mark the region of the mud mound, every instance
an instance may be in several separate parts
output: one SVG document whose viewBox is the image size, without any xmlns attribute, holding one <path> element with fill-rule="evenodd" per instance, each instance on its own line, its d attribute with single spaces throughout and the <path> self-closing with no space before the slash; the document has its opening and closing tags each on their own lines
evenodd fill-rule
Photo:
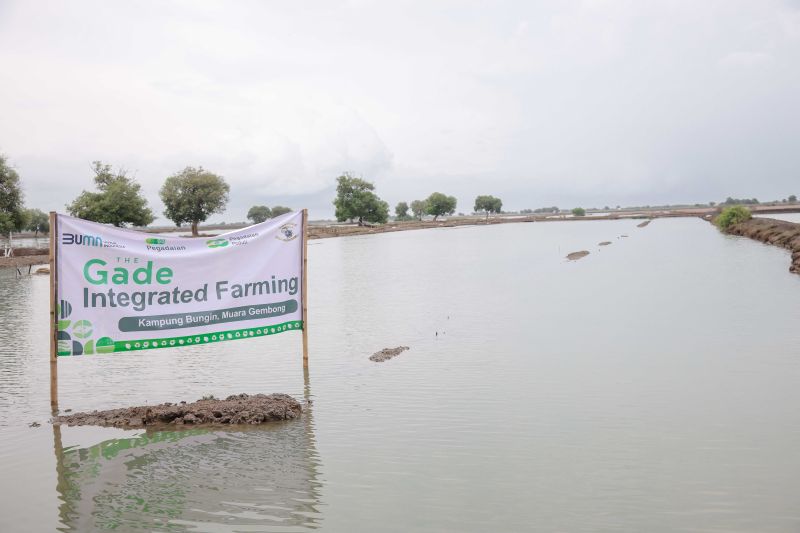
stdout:
<svg viewBox="0 0 800 533">
<path fill-rule="evenodd" d="M 65 424 L 69 426 L 91 425 L 135 428 L 170 424 L 175 425 L 210 425 L 257 424 L 298 418 L 302 411 L 301 404 L 290 396 L 285 394 L 255 395 L 240 394 L 229 396 L 226 400 L 204 399 L 191 403 L 182 402 L 178 404 L 167 403 L 150 406 L 141 406 L 85 413 L 78 413 L 56 417 L 51 421 L 55 424 Z"/>
<path fill-rule="evenodd" d="M 569 260 L 577 260 L 582 258 L 590 254 L 590 253 L 591 252 L 583 250 L 585 251 L 572 252 L 565 257 Z"/>
<path fill-rule="evenodd" d="M 651 220 L 647 220 L 637 225 L 637 227 L 641 228 L 645 227 L 650 224 Z"/>
<path fill-rule="evenodd" d="M 401 346 L 394 348 L 385 348 L 375 353 L 369 357 L 370 360 L 376 362 L 383 362 L 388 360 L 392 358 L 409 349 L 409 347 L 405 346 Z"/>
<path fill-rule="evenodd" d="M 794 273 L 800 274 L 800 224 L 768 218 L 754 218 L 728 227 L 727 233 L 751 238 L 759 241 L 788 249 L 792 254 L 792 263 L 789 270 Z"/>
<path fill-rule="evenodd" d="M 597 244 L 600 246 L 607 246 L 612 244 L 612 242 L 610 241 L 604 241 Z"/>
<path fill-rule="evenodd" d="M 30 256 L 49 255 L 49 248 L 42 248 L 20 247 L 14 247 L 13 252 L 14 256 L 18 256 L 21 257 L 26 256 Z"/>
</svg>

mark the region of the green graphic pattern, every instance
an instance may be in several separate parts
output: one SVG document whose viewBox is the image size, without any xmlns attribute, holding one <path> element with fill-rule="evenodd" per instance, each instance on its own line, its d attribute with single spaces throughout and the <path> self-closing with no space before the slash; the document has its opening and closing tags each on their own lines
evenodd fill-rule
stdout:
<svg viewBox="0 0 800 533">
<path fill-rule="evenodd" d="M 303 330 L 303 321 L 290 321 L 277 324 L 251 328 L 228 330 L 202 334 L 154 339 L 115 341 L 109 337 L 102 337 L 96 340 L 92 338 L 93 328 L 91 322 L 84 319 L 72 321 L 67 319 L 71 314 L 72 306 L 65 300 L 61 300 L 57 307 L 58 333 L 57 356 L 74 356 L 133 351 L 148 349 L 178 347 L 210 343 L 276 334 L 286 331 Z"/>
<path fill-rule="evenodd" d="M 302 330 L 303 321 L 291 321 L 268 326 L 248 328 L 185 336 L 154 339 L 118 341 L 114 342 L 114 352 L 121 352 L 160 348 L 178 347 L 255 337 L 280 333 L 285 331 Z"/>
</svg>

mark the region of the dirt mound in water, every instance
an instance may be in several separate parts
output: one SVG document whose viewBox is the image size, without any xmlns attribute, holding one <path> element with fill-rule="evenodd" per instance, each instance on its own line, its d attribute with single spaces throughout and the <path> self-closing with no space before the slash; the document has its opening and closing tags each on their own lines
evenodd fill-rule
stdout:
<svg viewBox="0 0 800 533">
<path fill-rule="evenodd" d="M 383 362 L 388 360 L 392 358 L 409 349 L 409 347 L 405 346 L 401 346 L 394 348 L 385 348 L 375 353 L 369 357 L 370 360 L 376 362 Z"/>
<path fill-rule="evenodd" d="M 791 222 L 767 218 L 753 218 L 749 220 L 731 225 L 726 232 L 730 234 L 748 237 L 766 243 L 782 247 L 792 251 L 792 263 L 789 270 L 794 273 L 800 274 L 800 224 Z"/>
<path fill-rule="evenodd" d="M 650 224 L 651 220 L 647 220 L 637 225 L 637 227 L 641 228 L 645 227 Z"/>
<path fill-rule="evenodd" d="M 591 252 L 583 250 L 585 251 L 572 252 L 565 257 L 569 260 L 577 260 L 582 258 L 590 254 L 590 253 Z"/>
<path fill-rule="evenodd" d="M 607 246 L 612 244 L 612 242 L 610 241 L 604 241 L 597 244 L 600 246 Z"/>
<path fill-rule="evenodd" d="M 78 413 L 56 417 L 51 421 L 55 424 L 65 424 L 71 426 L 90 425 L 134 428 L 163 425 L 210 425 L 257 424 L 298 418 L 302 411 L 302 406 L 298 401 L 286 394 L 254 395 L 240 394 L 230 396 L 224 400 L 214 399 L 202 399 L 192 403 L 181 402 L 177 404 L 167 403 L 150 406 L 141 406 L 84 413 Z"/>
</svg>

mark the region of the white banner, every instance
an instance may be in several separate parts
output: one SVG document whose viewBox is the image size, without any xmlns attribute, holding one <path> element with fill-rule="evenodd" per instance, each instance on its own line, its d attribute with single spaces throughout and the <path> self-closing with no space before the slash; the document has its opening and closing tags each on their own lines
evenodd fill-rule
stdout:
<svg viewBox="0 0 800 533">
<path fill-rule="evenodd" d="M 145 349 L 185 346 L 267 335 L 292 330 L 302 330 L 303 222 L 303 212 L 296 212 L 211 238 L 192 238 L 136 232 L 61 215 L 57 217 L 56 245 L 58 344 L 58 356 L 131 351 Z"/>
</svg>

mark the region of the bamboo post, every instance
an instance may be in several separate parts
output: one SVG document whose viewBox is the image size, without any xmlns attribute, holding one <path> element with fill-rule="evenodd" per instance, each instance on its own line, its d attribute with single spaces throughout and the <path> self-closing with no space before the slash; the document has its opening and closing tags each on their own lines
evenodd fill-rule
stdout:
<svg viewBox="0 0 800 533">
<path fill-rule="evenodd" d="M 302 285 L 301 289 L 302 293 L 302 314 L 303 324 L 302 331 L 303 353 L 303 365 L 304 369 L 308 369 L 308 332 L 307 303 L 307 253 L 308 231 L 308 209 L 303 209 L 302 223 L 303 227 L 302 273 Z"/>
<path fill-rule="evenodd" d="M 58 233 L 56 212 L 52 211 L 49 215 L 50 226 L 49 237 L 50 296 L 50 399 L 51 409 L 54 415 L 58 412 L 58 380 L 57 357 L 58 337 L 57 294 L 58 276 L 56 255 L 57 253 L 57 243 Z"/>
</svg>

